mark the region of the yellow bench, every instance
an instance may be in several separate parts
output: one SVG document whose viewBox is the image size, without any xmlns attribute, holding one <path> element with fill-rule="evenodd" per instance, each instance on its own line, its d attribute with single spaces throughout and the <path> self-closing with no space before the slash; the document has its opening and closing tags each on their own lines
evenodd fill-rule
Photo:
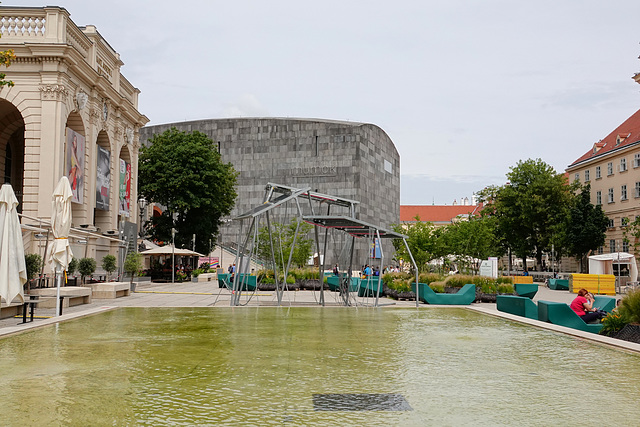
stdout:
<svg viewBox="0 0 640 427">
<path fill-rule="evenodd" d="M 533 284 L 533 276 L 511 276 L 512 280 L 513 280 L 513 284 Z"/>
<path fill-rule="evenodd" d="M 615 275 L 578 274 L 571 274 L 569 281 L 569 291 L 576 294 L 582 288 L 594 294 L 616 295 L 615 284 Z"/>
</svg>

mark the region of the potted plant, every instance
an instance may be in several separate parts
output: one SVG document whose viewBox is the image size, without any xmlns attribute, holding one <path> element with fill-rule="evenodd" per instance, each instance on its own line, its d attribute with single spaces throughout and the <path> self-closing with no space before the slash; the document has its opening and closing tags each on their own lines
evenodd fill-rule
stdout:
<svg viewBox="0 0 640 427">
<path fill-rule="evenodd" d="M 85 282 L 85 277 L 91 275 L 95 272 L 96 268 L 96 263 L 95 259 L 91 258 L 81 258 L 78 264 L 78 270 L 81 275 L 81 283 L 84 284 Z"/>
<path fill-rule="evenodd" d="M 139 272 L 143 270 L 142 261 L 142 255 L 137 252 L 132 252 L 127 255 L 125 260 L 124 267 L 124 272 L 131 274 L 130 288 L 132 292 L 135 292 L 136 285 L 133 280 L 134 276 L 138 275 Z"/>
<path fill-rule="evenodd" d="M 107 272 L 107 276 L 106 281 L 108 282 L 110 279 L 110 275 L 117 269 L 116 258 L 114 255 L 108 254 L 103 257 L 102 262 L 102 268 Z"/>
</svg>

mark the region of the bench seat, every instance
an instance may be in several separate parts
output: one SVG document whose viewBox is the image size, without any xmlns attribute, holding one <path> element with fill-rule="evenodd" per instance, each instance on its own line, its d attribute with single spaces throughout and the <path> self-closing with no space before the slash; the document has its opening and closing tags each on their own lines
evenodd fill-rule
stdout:
<svg viewBox="0 0 640 427">
<path fill-rule="evenodd" d="M 91 297 L 97 299 L 114 299 L 130 295 L 131 286 L 129 282 L 106 282 L 102 283 L 89 284 L 89 286 L 91 289 Z"/>
<path fill-rule="evenodd" d="M 358 296 L 361 297 L 370 297 L 383 296 L 383 282 L 381 281 L 379 276 L 370 276 L 370 277 L 359 279 Z"/>
<path fill-rule="evenodd" d="M 569 290 L 569 280 L 567 279 L 549 279 L 548 284 L 550 289 L 555 290 Z"/>
<path fill-rule="evenodd" d="M 533 299 L 536 294 L 538 290 L 538 285 L 533 283 L 515 283 L 514 288 L 515 292 L 520 296 L 527 297 Z"/>
<path fill-rule="evenodd" d="M 538 306 L 528 297 L 524 296 L 502 295 L 497 295 L 497 310 L 500 311 L 536 320 L 538 320 Z"/>
<path fill-rule="evenodd" d="M 422 283 L 418 283 L 418 296 L 421 301 L 428 304 L 447 305 L 469 305 L 476 300 L 476 288 L 474 284 L 466 284 L 454 294 L 442 293 L 437 293 L 432 290 L 428 284 Z M 415 281 L 412 285 L 412 291 L 416 292 Z"/>
<path fill-rule="evenodd" d="M 587 324 L 565 303 L 546 301 L 538 301 L 538 320 L 548 322 L 555 324 L 587 332 L 598 333 L 602 329 L 602 324 Z"/>
<path fill-rule="evenodd" d="M 69 308 L 67 307 L 85 304 L 90 304 L 92 300 L 92 291 L 90 287 L 77 287 L 74 286 L 70 287 L 60 287 L 60 296 L 64 296 L 62 307 Z M 47 301 L 39 304 L 40 308 L 56 308 L 56 304 L 57 288 L 44 288 L 42 289 L 32 289 L 30 294 L 45 297 L 54 297 L 52 298 L 48 298 Z"/>
</svg>

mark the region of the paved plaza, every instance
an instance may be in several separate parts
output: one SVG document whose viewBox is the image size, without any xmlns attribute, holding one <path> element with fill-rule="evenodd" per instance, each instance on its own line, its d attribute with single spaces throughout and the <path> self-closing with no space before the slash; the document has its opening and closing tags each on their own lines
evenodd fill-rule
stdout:
<svg viewBox="0 0 640 427">
<path fill-rule="evenodd" d="M 136 291 L 127 296 L 114 299 L 93 299 L 91 303 L 64 308 L 62 316 L 55 317 L 55 308 L 36 308 L 34 322 L 21 323 L 22 317 L 14 317 L 0 320 L 0 337 L 22 332 L 26 330 L 123 307 L 210 307 L 218 309 L 230 309 L 231 292 L 218 287 L 217 281 L 204 282 L 164 283 L 153 283 L 146 281 L 136 284 Z M 640 345 L 607 337 L 521 317 L 498 311 L 495 303 L 475 303 L 465 307 L 469 309 L 542 328 L 551 330 L 631 351 L 640 352 Z M 318 309 L 333 309 L 341 306 L 338 293 L 324 291 L 325 307 L 320 306 L 320 291 L 285 291 L 282 300 L 282 307 L 318 307 Z M 241 304 L 250 307 L 277 307 L 276 291 L 259 291 L 241 294 Z M 533 301 L 543 300 L 570 303 L 576 295 L 566 291 L 552 290 L 539 283 L 539 289 Z M 380 309 L 397 308 L 416 309 L 415 301 L 398 301 L 383 297 L 379 301 Z M 357 309 L 372 309 L 373 299 L 365 300 L 359 297 L 358 301 L 367 304 Z M 436 307 L 421 303 L 419 309 L 428 309 Z"/>
</svg>

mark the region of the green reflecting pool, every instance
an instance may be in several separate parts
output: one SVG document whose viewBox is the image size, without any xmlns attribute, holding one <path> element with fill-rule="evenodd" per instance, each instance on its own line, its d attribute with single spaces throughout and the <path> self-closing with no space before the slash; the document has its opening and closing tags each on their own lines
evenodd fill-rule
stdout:
<svg viewBox="0 0 640 427">
<path fill-rule="evenodd" d="M 445 425 L 637 425 L 640 388 L 640 357 L 578 339 L 455 308 L 429 309 L 278 308 L 224 308 L 164 309 L 124 308 L 0 340 L 1 425 L 400 425 L 404 426 Z M 411 410 L 381 411 L 314 411 L 314 394 L 389 394 L 403 396 Z"/>
</svg>

